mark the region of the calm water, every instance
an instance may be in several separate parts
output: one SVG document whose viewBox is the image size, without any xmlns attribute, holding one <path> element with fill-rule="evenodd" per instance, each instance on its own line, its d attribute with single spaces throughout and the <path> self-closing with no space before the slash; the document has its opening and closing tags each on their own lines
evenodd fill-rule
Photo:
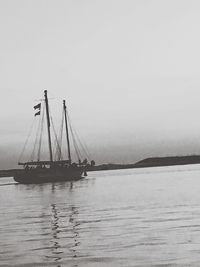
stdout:
<svg viewBox="0 0 200 267">
<path fill-rule="evenodd" d="M 0 179 L 0 266 L 67 266 L 71 267 L 116 266 L 200 266 L 200 165 L 183 166 L 143 169 L 136 169 L 96 172 L 90 173 L 86 179 L 72 183 L 63 183 L 36 185 L 23 185 L 15 184 L 11 178 Z"/>
</svg>

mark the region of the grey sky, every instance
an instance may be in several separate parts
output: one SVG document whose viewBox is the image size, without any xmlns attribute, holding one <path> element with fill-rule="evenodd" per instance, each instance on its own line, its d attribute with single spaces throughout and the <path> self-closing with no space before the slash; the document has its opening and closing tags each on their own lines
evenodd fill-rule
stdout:
<svg viewBox="0 0 200 267">
<path fill-rule="evenodd" d="M 1 159 L 0 168 L 9 167 L 16 161 L 21 149 L 32 120 L 33 112 L 32 107 L 43 94 L 43 89 L 47 89 L 51 98 L 51 104 L 56 105 L 59 100 L 65 98 L 68 103 L 72 121 L 92 153 L 97 162 L 131 162 L 147 156 L 175 154 L 187 154 L 200 153 L 200 74 L 200 5 L 200 1 L 168 0 L 158 1 L 130 0 L 66 1 L 36 0 L 0 0 L 0 71 L 1 75 L 0 86 L 1 95 L 0 106 L 0 139 Z"/>
</svg>

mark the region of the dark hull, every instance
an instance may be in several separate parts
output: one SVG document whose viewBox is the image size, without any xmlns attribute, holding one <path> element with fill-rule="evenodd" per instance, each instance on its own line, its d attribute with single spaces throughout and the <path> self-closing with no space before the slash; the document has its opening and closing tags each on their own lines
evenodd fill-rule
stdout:
<svg viewBox="0 0 200 267">
<path fill-rule="evenodd" d="M 31 170 L 25 170 L 18 172 L 16 172 L 14 176 L 14 180 L 19 183 L 28 184 L 32 184 L 45 183 L 52 182 L 71 181 L 78 180 L 82 178 L 83 170 L 83 168 L 65 168 L 61 169 L 43 169 L 39 170 L 35 169 Z"/>
</svg>

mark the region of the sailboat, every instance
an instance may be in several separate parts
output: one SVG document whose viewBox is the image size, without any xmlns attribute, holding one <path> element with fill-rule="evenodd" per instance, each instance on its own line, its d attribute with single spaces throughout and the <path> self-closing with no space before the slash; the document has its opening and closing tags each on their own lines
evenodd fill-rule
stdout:
<svg viewBox="0 0 200 267">
<path fill-rule="evenodd" d="M 44 99 L 46 115 L 47 127 L 48 138 L 49 156 L 49 160 L 33 160 L 25 162 L 20 162 L 17 164 L 23 166 L 23 169 L 18 170 L 14 175 L 14 180 L 19 183 L 29 184 L 32 183 L 39 183 L 56 182 L 77 180 L 83 178 L 83 175 L 86 176 L 86 170 L 87 160 L 81 162 L 79 159 L 78 163 L 72 162 L 70 147 L 70 142 L 68 126 L 68 120 L 65 100 L 63 100 L 63 111 L 64 117 L 66 138 L 67 140 L 68 155 L 67 159 L 61 159 L 61 156 L 57 159 L 53 159 L 52 143 L 51 138 L 51 124 L 48 98 L 47 93 L 47 89 L 44 92 Z M 41 103 L 33 107 L 38 110 L 35 116 L 40 114 Z M 60 153 L 62 148 L 59 148 Z"/>
</svg>

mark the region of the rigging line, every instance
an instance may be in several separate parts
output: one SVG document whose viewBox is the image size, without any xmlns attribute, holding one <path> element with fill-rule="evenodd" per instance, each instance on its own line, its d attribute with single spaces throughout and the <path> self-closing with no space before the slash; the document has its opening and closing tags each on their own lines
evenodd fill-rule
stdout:
<svg viewBox="0 0 200 267">
<path fill-rule="evenodd" d="M 56 159 L 56 140 L 54 138 L 53 144 L 52 148 L 53 147 L 52 153 L 53 155 L 53 159 Z"/>
<path fill-rule="evenodd" d="M 71 131 L 71 133 L 74 147 L 75 151 L 78 161 L 82 159 L 81 158 L 80 151 L 79 150 L 76 142 L 75 139 L 73 132 Z M 70 126 L 70 131 L 71 129 L 71 128 Z"/>
<path fill-rule="evenodd" d="M 72 127 L 70 120 L 69 119 L 69 124 L 71 133 L 74 146 L 77 158 L 78 158 L 78 162 L 82 157 L 81 153 L 79 149 L 76 141 L 75 138 Z"/>
<path fill-rule="evenodd" d="M 85 147 L 83 143 L 82 143 L 80 138 L 75 128 L 73 127 L 72 127 L 76 137 L 79 143 L 79 144 L 81 147 L 86 156 L 90 161 L 91 159 L 91 157 L 89 152 L 87 148 L 86 149 L 86 144 Z M 69 115 L 69 114 L 67 111 L 68 120 L 71 122 Z M 71 124 L 72 126 L 72 123 Z"/>
<path fill-rule="evenodd" d="M 58 142 L 58 138 L 56 133 L 53 121 L 52 117 L 50 114 L 51 124 L 52 122 L 52 127 L 54 132 L 55 138 L 55 143 L 57 143 L 57 147 L 59 150 L 61 154 L 61 149 Z"/>
<path fill-rule="evenodd" d="M 62 148 L 62 142 L 63 134 L 64 120 L 64 109 L 62 113 L 62 118 L 60 132 L 60 148 Z M 59 156 L 59 160 L 60 160 L 62 155 L 61 154 L 60 152 Z"/>
<path fill-rule="evenodd" d="M 52 154 L 53 152 L 53 158 L 56 159 L 56 149 L 57 145 L 56 144 L 56 140 L 54 140 L 53 145 L 53 149 Z"/>
<path fill-rule="evenodd" d="M 38 138 L 40 130 L 41 122 L 41 115 L 40 117 L 37 129 L 36 134 L 36 136 L 34 144 L 33 150 L 30 157 L 30 161 L 32 161 L 34 159 L 36 147 L 37 146 Z"/>
<path fill-rule="evenodd" d="M 57 158 L 57 149 L 58 145 L 57 144 L 58 142 L 55 137 L 53 144 L 53 157 L 55 161 Z M 55 133 L 54 134 L 55 136 Z"/>
<path fill-rule="evenodd" d="M 53 148 L 52 155 L 53 153 L 53 158 L 56 159 L 56 147 L 57 147 L 56 143 L 56 139 L 55 137 L 53 144 Z M 53 129 L 53 132 L 55 136 L 55 134 L 53 122 L 52 116 L 49 108 L 49 114 Z"/>
<path fill-rule="evenodd" d="M 60 131 L 59 138 L 58 142 L 59 140 L 60 150 L 59 152 L 57 148 L 58 157 L 58 160 L 61 160 L 62 159 L 61 155 L 60 151 L 61 152 L 62 146 L 62 142 L 63 132 L 64 118 L 64 111 L 63 109 L 61 122 Z"/>
<path fill-rule="evenodd" d="M 78 159 L 79 161 L 80 159 L 80 157 L 77 145 L 75 139 L 72 129 L 70 121 L 68 121 L 70 130 L 73 143 L 76 155 Z"/>
<path fill-rule="evenodd" d="M 60 147 L 62 147 L 63 134 L 64 122 L 64 109 L 62 115 L 62 120 L 60 134 Z M 61 157 L 63 155 L 60 155 L 60 159 Z"/>
<path fill-rule="evenodd" d="M 69 117 L 68 112 L 67 114 L 68 120 L 71 134 L 73 141 L 74 146 L 77 157 L 78 155 L 78 160 L 80 160 L 81 154 L 80 150 L 79 150 L 76 140 L 73 130 L 70 118 Z"/>
<path fill-rule="evenodd" d="M 44 112 L 45 114 L 44 109 L 45 106 L 43 104 L 42 109 L 42 115 L 41 128 L 39 141 L 38 156 L 38 161 L 40 161 L 41 151 L 42 137 L 43 132 L 44 120 Z"/>
<path fill-rule="evenodd" d="M 35 117 L 34 117 L 30 128 L 25 142 L 19 157 L 19 163 L 21 160 L 27 145 L 29 139 L 32 133 L 34 122 L 35 124 Z"/>
<path fill-rule="evenodd" d="M 74 129 L 73 129 L 75 133 L 77 139 L 80 145 L 83 150 L 83 151 L 89 160 L 91 160 L 91 157 L 89 151 L 85 148 L 87 147 L 82 144 L 84 143 L 82 143 L 80 138 L 76 130 Z"/>
</svg>

